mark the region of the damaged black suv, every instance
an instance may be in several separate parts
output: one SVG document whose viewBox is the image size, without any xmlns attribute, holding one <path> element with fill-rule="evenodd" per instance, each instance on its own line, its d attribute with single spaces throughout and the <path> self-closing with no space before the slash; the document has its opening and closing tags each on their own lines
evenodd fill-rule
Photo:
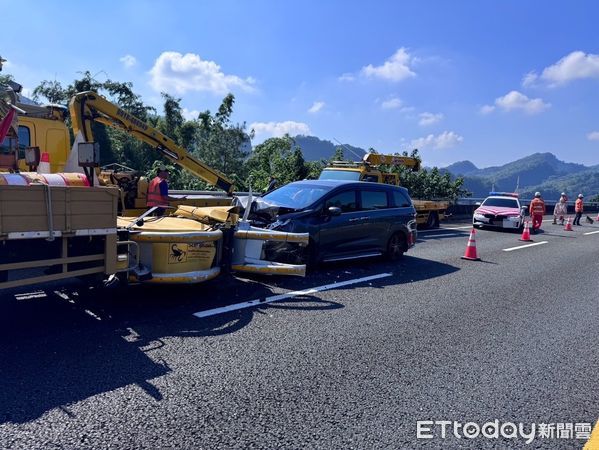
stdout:
<svg viewBox="0 0 599 450">
<path fill-rule="evenodd" d="M 310 233 L 309 246 L 302 255 L 286 253 L 288 248 L 283 244 L 272 244 L 265 250 L 269 259 L 285 262 L 307 262 L 310 266 L 325 261 L 333 261 L 383 255 L 394 261 L 415 244 L 417 235 L 415 218 L 416 212 L 407 190 L 401 187 L 377 183 L 336 180 L 305 180 L 285 185 L 253 201 L 250 211 L 250 219 L 254 225 L 287 232 Z"/>
</svg>

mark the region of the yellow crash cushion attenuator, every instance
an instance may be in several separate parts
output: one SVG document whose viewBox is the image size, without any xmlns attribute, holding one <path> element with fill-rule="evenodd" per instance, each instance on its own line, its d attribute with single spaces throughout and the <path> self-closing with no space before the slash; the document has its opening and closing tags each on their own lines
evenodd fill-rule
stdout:
<svg viewBox="0 0 599 450">
<path fill-rule="evenodd" d="M 240 239 L 257 240 L 278 241 L 309 244 L 309 233 L 289 233 L 264 230 L 260 231 L 254 230 L 240 230 L 235 232 L 235 237 Z"/>
</svg>

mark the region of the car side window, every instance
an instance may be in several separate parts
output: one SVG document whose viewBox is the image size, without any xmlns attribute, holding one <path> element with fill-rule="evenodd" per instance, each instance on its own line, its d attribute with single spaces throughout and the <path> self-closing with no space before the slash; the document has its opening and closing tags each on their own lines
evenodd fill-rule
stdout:
<svg viewBox="0 0 599 450">
<path fill-rule="evenodd" d="M 398 207 L 410 207 L 411 203 L 409 199 L 400 191 L 394 191 L 393 193 L 395 206 Z"/>
<path fill-rule="evenodd" d="M 371 210 L 384 209 L 389 207 L 387 193 L 386 191 L 372 190 L 361 190 L 361 210 Z"/>
<path fill-rule="evenodd" d="M 342 213 L 353 212 L 357 210 L 356 195 L 356 191 L 345 191 L 335 195 L 329 198 L 325 203 L 325 209 L 328 209 L 330 207 L 337 207 L 341 209 Z"/>
</svg>

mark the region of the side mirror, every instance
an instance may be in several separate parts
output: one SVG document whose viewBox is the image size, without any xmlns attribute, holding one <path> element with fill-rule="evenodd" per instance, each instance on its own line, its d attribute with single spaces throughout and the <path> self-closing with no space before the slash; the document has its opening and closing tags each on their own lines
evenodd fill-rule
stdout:
<svg viewBox="0 0 599 450">
<path fill-rule="evenodd" d="M 341 215 L 342 212 L 340 208 L 332 206 L 328 208 L 328 212 L 330 216 L 337 216 Z"/>
<path fill-rule="evenodd" d="M 82 142 L 78 144 L 78 162 L 80 167 L 98 167 L 100 163 L 100 150 L 98 142 Z"/>
<path fill-rule="evenodd" d="M 35 167 L 39 166 L 40 160 L 40 148 L 38 147 L 26 147 L 25 150 L 25 160 L 27 165 L 31 167 Z"/>
</svg>

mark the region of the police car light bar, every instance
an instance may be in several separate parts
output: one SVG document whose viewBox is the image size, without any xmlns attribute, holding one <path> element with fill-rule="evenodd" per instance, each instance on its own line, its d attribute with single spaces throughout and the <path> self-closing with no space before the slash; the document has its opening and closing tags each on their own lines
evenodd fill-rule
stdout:
<svg viewBox="0 0 599 450">
<path fill-rule="evenodd" d="M 490 192 L 489 195 L 492 196 L 508 196 L 512 197 L 519 198 L 519 194 L 515 193 L 501 192 Z"/>
</svg>

